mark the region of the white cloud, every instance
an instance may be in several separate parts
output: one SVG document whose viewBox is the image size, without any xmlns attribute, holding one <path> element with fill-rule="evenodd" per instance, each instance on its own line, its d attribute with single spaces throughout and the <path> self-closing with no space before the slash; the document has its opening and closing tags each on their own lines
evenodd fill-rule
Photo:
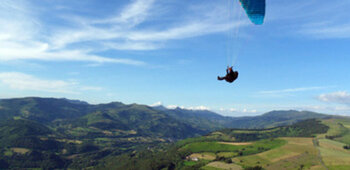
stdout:
<svg viewBox="0 0 350 170">
<path fill-rule="evenodd" d="M 163 105 L 161 101 L 159 101 L 155 103 L 150 105 L 151 107 L 162 106 Z"/>
<path fill-rule="evenodd" d="M 175 109 L 177 108 L 191 110 L 202 110 L 200 111 L 206 110 L 210 110 L 210 108 L 205 106 L 191 106 L 187 107 L 183 106 L 171 105 L 167 105 L 166 108 L 171 109 Z"/>
<path fill-rule="evenodd" d="M 182 106 L 172 105 L 167 105 L 166 108 L 170 109 L 174 109 L 179 108 L 183 109 L 186 107 Z"/>
<path fill-rule="evenodd" d="M 49 80 L 41 79 L 37 77 L 27 74 L 15 72 L 2 72 L 4 73 L 0 73 L 0 82 L 5 85 L 12 89 L 17 90 L 38 91 L 45 92 L 60 93 L 75 94 L 79 94 L 80 91 L 92 91 L 101 90 L 103 89 L 99 87 L 87 86 L 81 86 L 78 82 L 73 80 L 69 81 L 59 80 Z"/>
<path fill-rule="evenodd" d="M 150 15 L 154 0 L 139 0 L 126 7 L 118 17 L 110 19 L 103 19 L 89 22 L 89 19 L 81 19 L 83 23 L 88 23 L 77 29 L 62 30 L 54 35 L 51 42 L 55 48 L 62 48 L 70 44 L 89 41 L 100 41 L 109 48 L 120 50 L 154 50 L 162 47 L 162 42 L 170 40 L 184 39 L 214 33 L 223 32 L 235 27 L 240 27 L 249 24 L 244 20 L 241 22 L 228 22 L 227 14 L 223 13 L 224 10 L 211 7 L 211 12 L 209 8 L 207 11 L 201 11 L 202 15 L 190 18 L 183 21 L 177 21 L 180 23 L 169 23 L 169 25 L 162 29 L 152 28 L 145 29 L 135 28 L 141 23 L 147 20 L 146 16 Z M 112 28 L 102 28 L 94 24 L 99 22 L 106 23 L 104 22 L 113 24 Z M 133 23 L 131 27 L 127 23 L 126 25 L 122 22 L 129 21 Z M 136 9 L 140 10 L 138 13 Z"/>
<path fill-rule="evenodd" d="M 153 50 L 158 49 L 162 46 L 159 44 L 152 43 L 138 42 L 129 42 L 119 43 L 109 42 L 107 43 L 103 43 L 104 47 L 106 47 L 110 49 L 121 50 L 132 50 L 136 51 L 147 50 Z"/>
<path fill-rule="evenodd" d="M 258 111 L 254 109 L 253 110 L 243 109 L 242 112 L 245 113 L 256 113 Z"/>
<path fill-rule="evenodd" d="M 322 104 L 324 105 L 304 105 L 292 107 L 293 108 L 289 107 L 287 108 L 290 109 L 304 111 L 304 110 L 311 111 L 321 113 L 336 115 L 345 115 L 349 116 L 350 114 L 350 106 L 346 105 L 335 105 L 337 106 L 331 105 L 326 105 Z"/>
<path fill-rule="evenodd" d="M 125 7 L 120 14 L 115 17 L 99 20 L 93 21 L 92 23 L 98 24 L 107 23 L 118 24 L 119 23 L 130 25 L 136 25 L 142 22 L 146 19 L 149 14 L 150 10 L 152 7 L 155 0 L 135 0 L 130 4 Z"/>
<path fill-rule="evenodd" d="M 112 16 L 98 19 L 92 18 L 85 18 L 73 15 L 62 17 L 59 10 L 54 12 L 50 12 L 53 18 L 58 17 L 65 22 L 70 23 L 57 26 L 52 26 L 41 20 L 39 16 L 44 14 L 38 12 L 34 14 L 32 11 L 43 11 L 34 9 L 35 4 L 23 1 L 13 1 L 5 0 L 0 3 L 0 25 L 4 25 L 0 28 L 0 61 L 21 60 L 67 61 L 81 61 L 95 63 L 113 63 L 135 65 L 145 65 L 146 63 L 141 61 L 124 58 L 115 58 L 96 55 L 97 52 L 109 50 L 155 50 L 164 47 L 167 41 L 172 40 L 184 39 L 199 36 L 215 33 L 224 32 L 234 27 L 246 26 L 247 22 L 243 20 L 242 22 L 228 22 L 227 13 L 222 4 L 215 3 L 203 5 L 202 7 L 190 8 L 189 14 L 178 19 L 170 22 L 160 27 L 156 24 L 152 26 L 145 28 L 139 26 L 155 17 L 152 16 L 158 15 L 159 8 L 168 8 L 161 5 L 163 3 L 155 3 L 155 0 L 135 0 L 128 4 Z M 78 45 L 84 43 L 84 46 Z"/>
<path fill-rule="evenodd" d="M 145 65 L 145 63 L 141 61 L 134 60 L 128 59 L 122 59 L 102 57 L 97 55 L 89 54 L 89 51 L 77 50 L 68 50 L 50 51 L 48 48 L 48 44 L 43 43 L 33 42 L 30 46 L 29 44 L 0 42 L 0 61 L 21 60 L 33 60 L 56 61 L 79 61 L 99 63 L 116 63 L 120 64 L 139 65 Z"/>
<path fill-rule="evenodd" d="M 270 5 L 268 14 L 273 17 L 268 18 L 276 20 L 276 23 L 287 23 L 287 26 L 283 24 L 287 30 L 292 30 L 294 36 L 296 33 L 305 37 L 306 36 L 317 39 L 329 39 L 350 38 L 350 23 L 348 19 L 348 12 L 350 9 L 350 1 L 339 0 L 327 1 L 320 3 L 316 0 L 304 1 L 293 1 L 283 0 L 281 2 L 274 4 Z"/>
<path fill-rule="evenodd" d="M 344 104 L 350 105 L 350 93 L 349 93 L 345 91 L 341 91 L 337 92 L 325 94 L 322 94 L 319 96 L 318 97 L 319 100 L 325 102 L 333 103 Z"/>
<path fill-rule="evenodd" d="M 210 108 L 205 106 L 196 106 L 192 107 L 188 107 L 187 109 L 192 110 L 199 110 L 203 111 L 206 110 L 210 110 Z"/>
<path fill-rule="evenodd" d="M 302 30 L 301 28 L 300 33 L 309 35 L 313 37 L 322 39 L 333 38 L 342 38 L 340 39 L 346 38 L 350 38 L 350 23 L 333 25 L 334 24 L 326 24 L 322 22 L 321 24 L 314 24 L 306 25 Z"/>
<path fill-rule="evenodd" d="M 62 41 L 75 42 L 75 40 L 80 40 L 77 42 L 81 42 L 92 35 L 95 37 L 111 37 L 112 31 L 108 32 L 98 29 L 91 28 L 90 30 L 79 32 L 63 31 L 62 28 L 50 28 L 40 21 L 36 15 L 27 11 L 33 11 L 33 6 L 23 1 L 11 1 L 5 0 L 0 3 L 0 28 L 0 61 L 23 60 L 33 60 L 56 61 L 80 61 L 96 63 L 111 63 L 135 65 L 144 65 L 144 62 L 125 58 L 113 58 L 105 57 L 94 54 L 97 50 L 93 48 L 90 49 L 84 48 L 69 49 L 62 46 L 62 48 L 57 48 Z M 46 37 L 62 37 L 57 39 L 58 46 Z M 141 48 L 140 45 L 132 48 Z M 99 46 L 94 48 L 100 49 Z M 128 48 L 124 46 L 123 48 Z"/>
<path fill-rule="evenodd" d="M 229 110 L 230 112 L 234 112 L 239 111 L 235 108 L 230 108 Z"/>
<path fill-rule="evenodd" d="M 295 88 L 285 89 L 277 90 L 261 91 L 258 93 L 265 94 L 280 94 L 285 93 L 302 92 L 307 91 L 318 90 L 330 88 L 331 87 L 314 86 L 316 87 L 307 87 Z"/>
<path fill-rule="evenodd" d="M 262 113 L 257 111 L 259 110 L 254 109 L 250 109 L 246 108 L 242 107 L 244 108 L 221 108 L 218 110 L 214 110 L 218 113 L 223 114 L 221 115 L 232 116 L 236 117 L 239 116 L 255 116 L 260 114 Z"/>
<path fill-rule="evenodd" d="M 224 109 L 226 108 L 220 108 L 219 111 L 224 112 L 228 112 L 226 111 L 231 112 L 236 112 L 239 110 L 235 108 Z"/>
</svg>

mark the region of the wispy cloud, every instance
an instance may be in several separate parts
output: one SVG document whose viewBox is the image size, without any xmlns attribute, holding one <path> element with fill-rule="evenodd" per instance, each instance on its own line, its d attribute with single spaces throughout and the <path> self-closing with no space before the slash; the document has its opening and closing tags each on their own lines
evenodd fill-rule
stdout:
<svg viewBox="0 0 350 170">
<path fill-rule="evenodd" d="M 95 63 L 111 63 L 135 65 L 145 65 L 145 62 L 132 59 L 97 55 L 100 51 L 117 50 L 155 50 L 165 47 L 166 41 L 183 39 L 215 33 L 224 32 L 235 27 L 239 27 L 247 25 L 246 19 L 239 22 L 228 22 L 227 13 L 223 4 L 217 3 L 207 4 L 194 8 L 188 7 L 189 15 L 180 18 L 172 21 L 167 24 L 160 26 L 156 24 L 145 27 L 139 25 L 144 25 L 155 16 L 160 15 L 156 12 L 161 10 L 161 8 L 170 8 L 161 5 L 154 0 L 134 0 L 129 3 L 116 12 L 111 16 L 105 16 L 98 19 L 90 17 L 76 15 L 73 13 L 61 15 L 60 10 L 50 11 L 50 15 L 52 19 L 56 19 L 67 24 L 52 26 L 40 18 L 51 9 L 41 10 L 33 10 L 36 4 L 30 4 L 31 1 L 15 1 L 5 0 L 0 3 L 0 26 L 0 60 L 4 61 L 17 60 L 71 61 L 81 61 Z M 29 11 L 40 11 L 35 13 Z"/>
<path fill-rule="evenodd" d="M 156 31 L 149 31 L 131 32 L 127 38 L 132 40 L 143 41 L 164 41 L 178 39 L 182 39 L 200 36 L 212 33 L 222 32 L 226 31 L 231 28 L 236 27 L 238 27 L 246 24 L 245 22 L 231 23 L 220 23 L 220 24 L 212 22 L 201 22 L 200 21 L 196 22 L 188 23 L 182 26 L 178 27 L 170 28 L 166 30 Z"/>
<path fill-rule="evenodd" d="M 348 23 L 346 24 L 334 25 L 330 24 L 328 25 L 322 24 L 318 24 L 306 25 L 301 31 L 300 29 L 300 33 L 305 34 L 307 34 L 313 37 L 322 39 L 333 38 L 339 38 L 341 39 L 350 38 L 350 23 Z"/>
<path fill-rule="evenodd" d="M 31 91 L 50 92 L 54 93 L 77 94 L 78 94 L 83 91 L 98 91 L 103 89 L 101 87 L 97 87 L 80 85 L 79 82 L 71 80 L 72 81 L 56 80 L 49 80 L 43 79 L 27 74 L 16 72 L 2 72 L 4 73 L 0 73 L 0 81 L 3 85 L 7 86 L 12 89 L 16 90 Z"/>
<path fill-rule="evenodd" d="M 328 85 L 327 87 L 321 86 L 316 86 L 314 87 L 307 87 L 295 88 L 285 89 L 277 90 L 261 91 L 258 93 L 263 94 L 281 94 L 297 92 L 311 91 L 316 90 L 320 90 L 330 88 Z"/>
<path fill-rule="evenodd" d="M 232 21 L 228 22 L 227 14 L 221 11 L 225 11 L 222 6 L 217 7 L 205 8 L 207 11 L 202 11 L 204 9 L 194 9 L 196 10 L 200 10 L 203 15 L 197 15 L 194 17 L 189 17 L 180 21 L 172 22 L 160 29 L 157 25 L 146 29 L 138 27 L 138 25 L 147 21 L 147 16 L 156 15 L 152 13 L 154 6 L 154 0 L 138 0 L 131 4 L 125 7 L 117 17 L 110 18 L 91 21 L 87 19 L 80 18 L 80 23 L 86 23 L 76 29 L 71 29 L 61 30 L 51 38 L 54 49 L 61 48 L 74 43 L 92 41 L 102 41 L 103 45 L 107 45 L 107 48 L 121 50 L 155 50 L 163 47 L 161 43 L 171 40 L 183 39 L 205 35 L 213 33 L 222 32 L 226 31 L 234 27 L 238 27 L 247 25 L 247 21 L 243 20 L 239 22 Z M 95 24 L 106 23 L 110 24 L 110 27 L 102 27 Z M 195 13 L 199 11 L 191 11 L 191 13 Z"/>
<path fill-rule="evenodd" d="M 270 19 L 276 23 L 285 23 L 288 25 L 288 31 L 293 32 L 292 36 L 295 36 L 295 33 L 312 38 L 321 39 L 329 39 L 350 38 L 350 23 L 348 19 L 348 12 L 350 9 L 350 2 L 348 1 L 341 0 L 325 1 L 321 3 L 317 0 L 303 1 L 293 1 L 283 0 L 278 3 L 272 4 L 268 8 L 268 19 Z M 284 24 L 279 25 L 285 26 Z"/>
<path fill-rule="evenodd" d="M 311 111 L 320 113 L 333 114 L 339 115 L 350 116 L 350 106 L 346 105 L 327 105 L 324 104 L 320 105 L 305 105 L 290 107 L 287 108 L 290 109 L 303 111 L 308 110 L 306 111 Z"/>
<path fill-rule="evenodd" d="M 81 61 L 85 62 L 104 63 L 116 63 L 120 64 L 139 65 L 145 65 L 146 63 L 139 61 L 130 59 L 112 58 L 97 56 L 99 55 L 89 54 L 89 51 L 81 50 L 64 50 L 50 51 L 48 48 L 48 44 L 36 42 L 32 42 L 32 45 L 27 44 L 12 42 L 0 42 L 0 61 L 21 60 L 32 60 L 55 61 Z"/>
<path fill-rule="evenodd" d="M 120 14 L 115 17 L 99 20 L 94 21 L 91 23 L 100 24 L 104 23 L 116 24 L 120 23 L 129 25 L 134 26 L 138 24 L 143 22 L 150 14 L 150 11 L 152 7 L 155 0 L 135 0 L 130 4 L 125 7 Z"/>
<path fill-rule="evenodd" d="M 11 1 L 5 0 L 0 3 L 0 26 L 0 61 L 21 60 L 33 60 L 56 61 L 80 61 L 96 63 L 111 63 L 135 65 L 145 65 L 145 62 L 124 58 L 114 58 L 95 55 L 96 49 L 92 48 L 78 48 L 72 49 L 61 47 L 63 48 L 56 48 L 54 43 L 51 42 L 47 37 L 54 37 L 61 36 L 54 33 L 61 33 L 61 28 L 56 28 L 52 30 L 48 30 L 44 31 L 44 29 L 48 29 L 50 27 L 45 27 L 45 23 L 42 23 L 37 16 L 30 12 L 30 8 L 34 8 L 30 4 L 22 1 Z M 69 36 L 65 37 L 62 35 L 63 39 L 67 37 L 67 40 L 74 40 L 84 36 L 84 34 L 77 32 L 66 32 Z M 99 32 L 100 30 L 92 29 L 84 33 L 92 35 L 104 37 L 105 36 L 110 36 Z M 141 44 L 137 46 L 132 48 L 140 48 Z M 120 47 L 125 49 L 127 47 Z M 79 41 L 81 42 L 85 39 Z"/>
<path fill-rule="evenodd" d="M 340 92 L 335 92 L 326 94 L 322 94 L 319 96 L 318 97 L 319 100 L 324 102 L 333 103 L 343 104 L 350 105 L 350 93 L 349 93 L 345 91 L 338 91 Z"/>
</svg>

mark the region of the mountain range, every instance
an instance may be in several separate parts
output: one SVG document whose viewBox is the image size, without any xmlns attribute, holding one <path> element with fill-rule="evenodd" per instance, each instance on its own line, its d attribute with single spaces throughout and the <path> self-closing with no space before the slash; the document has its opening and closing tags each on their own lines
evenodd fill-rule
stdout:
<svg viewBox="0 0 350 170">
<path fill-rule="evenodd" d="M 272 111 L 259 116 L 247 117 L 233 117 L 223 116 L 214 112 L 206 110 L 168 109 L 162 106 L 152 107 L 146 105 L 132 104 L 127 105 L 119 102 L 93 105 L 83 101 L 66 99 L 48 98 L 29 97 L 25 98 L 5 99 L 0 100 L 0 157 L 5 156 L 10 168 L 22 168 L 43 166 L 43 162 L 47 163 L 44 167 L 49 169 L 70 167 L 81 168 L 94 165 L 99 159 L 111 154 L 116 155 L 137 150 L 146 147 L 159 146 L 174 141 L 208 134 L 212 131 L 227 128 L 247 128 L 254 129 L 290 125 L 299 121 L 313 118 L 322 119 L 336 117 L 328 115 L 306 111 Z M 23 163 L 23 159 L 29 160 Z"/>
</svg>

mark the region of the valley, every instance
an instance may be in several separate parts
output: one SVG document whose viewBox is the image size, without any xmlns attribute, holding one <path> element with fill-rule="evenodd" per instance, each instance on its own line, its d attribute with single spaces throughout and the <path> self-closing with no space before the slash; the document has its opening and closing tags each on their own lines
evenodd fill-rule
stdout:
<svg viewBox="0 0 350 170">
<path fill-rule="evenodd" d="M 19 98 L 19 99 L 0 100 L 0 145 L 0 168 L 39 168 L 43 169 L 62 168 L 80 169 L 89 167 L 95 169 L 246 169 L 253 168 L 276 169 L 330 169 L 349 168 L 349 158 L 350 152 L 343 147 L 350 144 L 350 122 L 349 118 L 322 114 L 304 111 L 274 111 L 255 117 L 226 117 L 206 110 L 195 110 L 156 108 L 136 104 L 126 105 L 118 102 L 96 105 L 91 105 L 85 102 L 51 98 Z"/>
</svg>

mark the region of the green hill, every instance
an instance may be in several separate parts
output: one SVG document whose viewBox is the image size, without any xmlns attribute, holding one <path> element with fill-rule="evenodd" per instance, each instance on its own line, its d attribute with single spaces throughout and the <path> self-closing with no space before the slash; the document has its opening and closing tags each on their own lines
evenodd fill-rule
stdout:
<svg viewBox="0 0 350 170">
<path fill-rule="evenodd" d="M 232 119 L 230 117 L 226 117 L 210 111 L 206 110 L 190 110 L 178 108 L 174 109 L 166 109 L 165 107 L 159 106 L 154 108 L 162 111 L 166 114 L 182 122 L 186 122 L 192 125 L 197 128 L 207 131 L 210 131 L 218 129 L 223 128 L 225 127 L 225 123 L 230 119 Z"/>
<path fill-rule="evenodd" d="M 225 127 L 234 128 L 269 128 L 279 126 L 290 125 L 299 121 L 316 118 L 317 119 L 322 119 L 334 117 L 332 116 L 318 113 L 306 111 L 300 111 L 291 110 L 287 111 L 272 111 L 264 114 L 260 116 L 250 117 L 243 117 L 233 118 L 227 122 L 225 123 Z"/>
<path fill-rule="evenodd" d="M 160 110 L 172 117 L 183 122 L 187 122 L 198 128 L 205 130 L 215 130 L 223 128 L 247 128 L 251 129 L 262 128 L 269 128 L 279 126 L 290 125 L 299 121 L 310 119 L 327 119 L 332 117 L 336 118 L 338 116 L 334 116 L 323 114 L 307 111 L 298 111 L 294 110 L 282 111 L 272 111 L 259 116 L 241 117 L 233 117 L 223 116 L 219 114 L 206 110 L 190 110 L 178 108 L 174 109 L 168 109 L 162 106 L 158 106 L 154 109 Z"/>
<path fill-rule="evenodd" d="M 144 105 L 136 105 L 138 104 L 127 105 L 117 102 L 95 105 L 91 105 L 84 102 L 65 99 L 41 98 L 22 98 L 20 99 L 4 99 L 0 101 L 0 144 L 0 162 L 7 162 L 10 168 L 26 168 L 30 167 L 63 168 L 69 165 L 79 169 L 83 167 L 92 166 L 100 159 L 110 154 L 118 155 L 123 153 L 153 145 L 157 145 L 177 140 L 200 135 L 210 132 L 195 127 L 190 124 L 175 119 L 163 112 Z M 47 161 L 47 165 L 41 164 L 39 160 Z M 23 162 L 22 159 L 34 160 Z M 53 162 L 62 162 L 59 165 Z"/>
<path fill-rule="evenodd" d="M 42 168 L 46 169 L 65 168 L 81 169 L 89 167 L 112 167 L 139 166 L 138 161 L 159 165 L 153 161 L 154 156 L 169 163 L 168 157 L 173 157 L 173 153 L 178 154 L 177 162 L 170 161 L 173 165 L 166 164 L 166 166 L 174 166 L 183 163 L 183 155 L 187 156 L 191 150 L 185 149 L 180 152 L 167 153 L 172 143 L 182 139 L 187 139 L 170 148 L 175 148 L 193 142 L 209 142 L 202 147 L 216 146 L 220 148 L 226 148 L 211 142 L 220 141 L 224 142 L 262 140 L 262 145 L 251 146 L 252 148 L 239 147 L 242 154 L 260 152 L 276 147 L 261 147 L 271 138 L 277 138 L 281 136 L 298 137 L 313 136 L 313 134 L 325 130 L 327 126 L 322 126 L 316 121 L 311 120 L 307 123 L 301 121 L 310 118 L 322 118 L 337 117 L 303 111 L 276 111 L 254 117 L 226 117 L 210 111 L 202 110 L 196 110 L 155 108 L 144 105 L 132 104 L 128 105 L 118 102 L 104 104 L 92 105 L 82 101 L 63 99 L 27 97 L 29 98 L 5 99 L 0 100 L 0 168 L 22 169 L 27 168 Z M 348 123 L 341 123 L 323 122 L 333 129 L 339 129 L 324 136 L 324 138 L 333 139 L 340 143 L 348 140 L 347 132 Z M 227 153 L 221 153 L 220 155 L 232 156 L 240 153 L 229 149 Z M 126 162 L 117 166 L 112 163 L 114 159 Z M 281 140 L 276 140 L 276 146 L 279 146 Z M 129 159 L 134 161 L 133 166 L 130 165 Z M 255 129 L 268 126 L 268 129 Z M 207 136 L 196 138 L 190 138 L 202 135 Z"/>
<path fill-rule="evenodd" d="M 79 117 L 84 115 L 89 112 L 89 105 L 82 103 L 76 103 L 66 99 L 44 98 L 29 97 L 29 98 L 6 99 L 0 100 L 0 116 L 1 120 L 3 120 L 18 117 L 43 123 L 47 123 L 53 121 L 57 119 L 70 119 Z"/>
<path fill-rule="evenodd" d="M 133 130 L 142 135 L 147 135 L 170 138 L 173 140 L 186 138 L 201 134 L 207 133 L 208 131 L 196 128 L 186 122 L 182 122 L 176 120 L 160 111 L 144 105 L 136 105 L 138 104 L 127 105 L 117 102 L 107 104 L 91 105 L 81 101 L 63 99 L 45 98 L 21 98 L 17 99 L 4 99 L 0 101 L 0 117 L 2 120 L 11 119 L 25 119 L 45 124 L 60 131 L 66 131 L 76 127 L 95 128 L 102 130 L 109 130 L 113 129 L 124 130 Z"/>
<path fill-rule="evenodd" d="M 343 128 L 350 129 L 350 119 L 344 118 L 342 119 L 328 119 L 320 120 L 312 119 L 299 122 L 292 125 L 265 129 L 226 129 L 213 132 L 205 136 L 183 140 L 178 142 L 173 146 L 165 150 L 146 150 L 132 153 L 117 157 L 108 157 L 102 161 L 104 162 L 98 165 L 97 169 L 111 168 L 120 169 L 196 169 L 210 170 L 214 169 L 218 170 L 223 169 L 326 169 L 350 169 L 350 151 L 345 148 L 347 144 L 347 137 L 350 133 Z M 119 160 L 116 162 L 111 160 Z"/>
</svg>

